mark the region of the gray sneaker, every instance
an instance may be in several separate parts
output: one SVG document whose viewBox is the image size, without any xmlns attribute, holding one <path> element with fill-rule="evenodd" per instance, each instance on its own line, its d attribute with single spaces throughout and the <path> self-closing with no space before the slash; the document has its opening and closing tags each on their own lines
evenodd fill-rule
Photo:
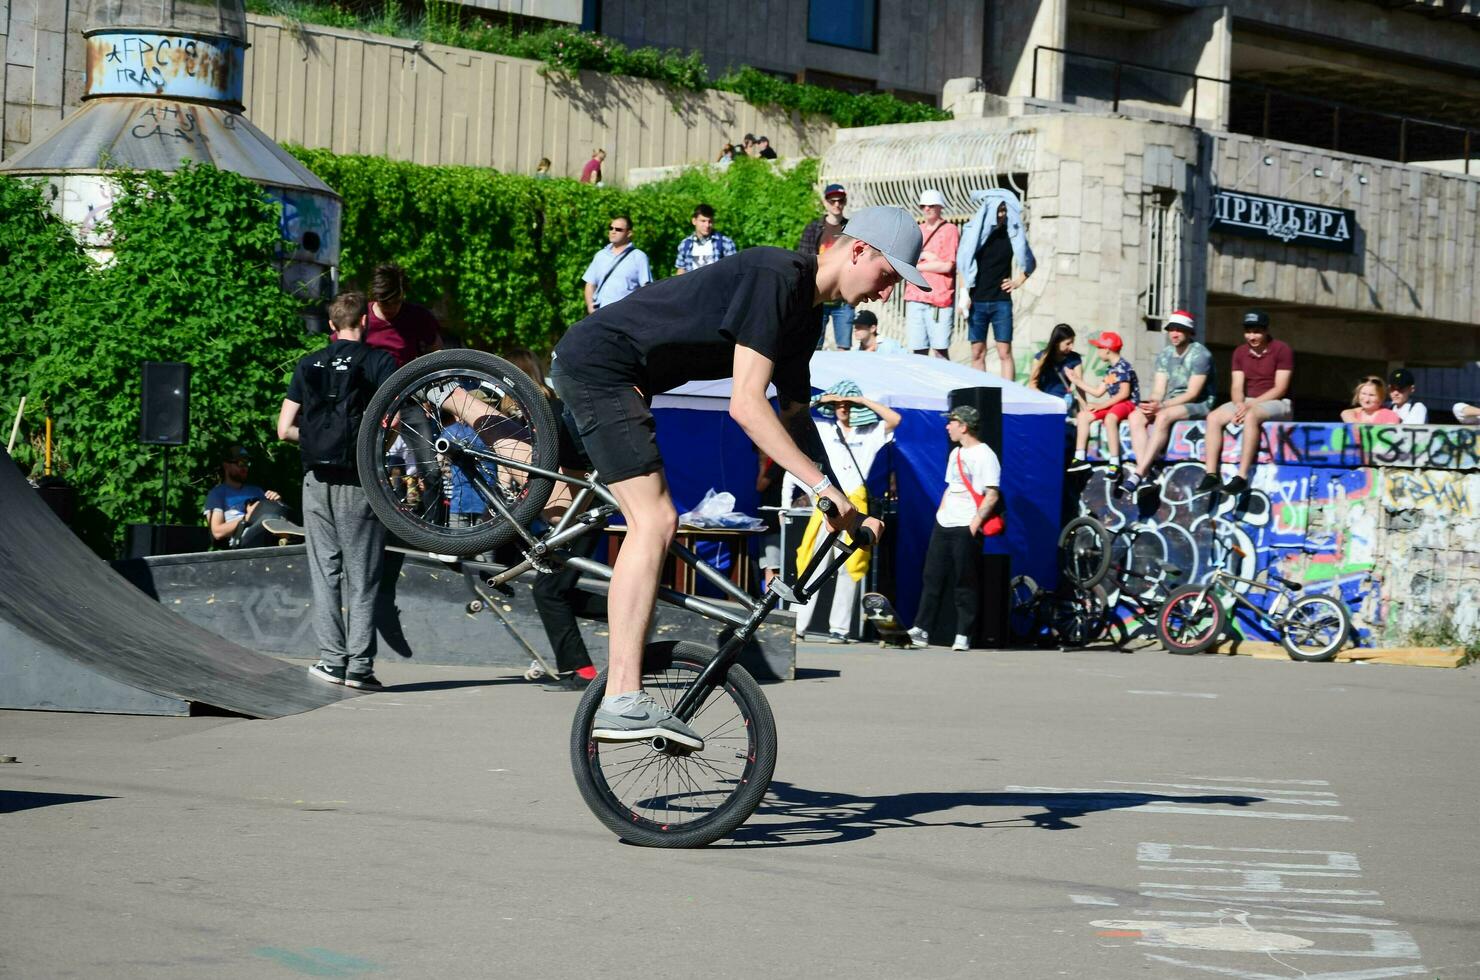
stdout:
<svg viewBox="0 0 1480 980">
<path fill-rule="evenodd" d="M 911 642 L 911 646 L 916 649 L 923 649 L 929 647 L 929 639 L 928 634 L 923 628 L 915 627 L 908 630 L 908 634 Z"/>
<path fill-rule="evenodd" d="M 704 740 L 687 725 L 673 716 L 670 711 L 644 692 L 619 695 L 610 708 L 606 699 L 598 708 L 593 723 L 592 738 L 598 741 L 624 742 L 645 740 L 660 736 L 697 751 L 704 747 Z"/>
</svg>

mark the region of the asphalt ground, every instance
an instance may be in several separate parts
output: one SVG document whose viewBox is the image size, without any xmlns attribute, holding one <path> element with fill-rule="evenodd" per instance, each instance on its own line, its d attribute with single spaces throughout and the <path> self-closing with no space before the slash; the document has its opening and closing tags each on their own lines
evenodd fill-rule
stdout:
<svg viewBox="0 0 1480 980">
<path fill-rule="evenodd" d="M 565 746 L 575 695 L 550 693 L 500 670 L 384 665 L 389 691 L 279 720 L 179 719 L 0 711 L 0 789 L 0 977 L 312 977 L 874 978 L 1200 977 L 1283 978 L 1480 977 L 1480 847 L 1475 846 L 1480 672 L 1097 651 L 905 652 L 804 645 L 799 681 L 765 687 L 780 725 L 780 758 L 768 802 L 732 841 L 690 852 L 623 846 L 587 812 L 570 777 Z"/>
</svg>

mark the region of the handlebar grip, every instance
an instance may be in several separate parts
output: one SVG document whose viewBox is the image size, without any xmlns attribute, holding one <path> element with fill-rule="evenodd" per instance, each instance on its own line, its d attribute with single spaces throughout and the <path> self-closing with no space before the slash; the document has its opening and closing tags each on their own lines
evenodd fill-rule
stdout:
<svg viewBox="0 0 1480 980">
<path fill-rule="evenodd" d="M 870 549 L 875 543 L 875 535 L 871 528 L 860 525 L 860 526 L 853 530 L 852 535 L 853 544 L 855 548 Z"/>
<path fill-rule="evenodd" d="M 836 506 L 832 500 L 824 496 L 818 496 L 816 503 L 817 508 L 822 514 L 830 516 L 835 512 Z"/>
</svg>

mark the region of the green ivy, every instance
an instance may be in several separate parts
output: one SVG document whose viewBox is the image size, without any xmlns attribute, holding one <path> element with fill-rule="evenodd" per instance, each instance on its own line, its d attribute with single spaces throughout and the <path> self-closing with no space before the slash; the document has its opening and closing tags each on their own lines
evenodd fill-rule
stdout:
<svg viewBox="0 0 1480 980">
<path fill-rule="evenodd" d="M 606 229 L 613 214 L 626 213 L 634 220 L 634 242 L 648 254 L 656 277 L 671 276 L 678 243 L 692 232 L 691 217 L 695 204 L 708 203 L 717 208 L 717 227 L 744 248 L 763 244 L 794 248 L 806 223 L 820 213 L 815 191 L 816 162 L 808 160 L 785 172 L 758 160 L 738 159 L 727 171 L 693 168 L 670 180 L 627 190 L 598 187 L 567 179 L 542 180 L 472 167 L 432 167 L 374 157 L 337 155 L 325 150 L 289 149 L 309 168 L 344 197 L 340 281 L 366 283 L 375 265 L 394 261 L 409 270 L 411 298 L 437 308 L 466 345 L 498 351 L 516 345 L 547 351 L 570 324 L 584 316 L 582 276 L 595 252 L 607 242 Z"/>
<path fill-rule="evenodd" d="M 428 0 L 425 17 L 415 18 L 396 0 L 247 0 L 248 11 L 280 17 L 292 24 L 311 23 L 362 30 L 542 62 L 549 71 L 571 76 L 582 70 L 650 79 L 683 91 L 700 91 L 711 88 L 731 92 L 760 108 L 778 106 L 790 111 L 830 116 L 839 126 L 850 127 L 950 119 L 950 113 L 925 104 L 906 102 L 886 93 L 853 93 L 791 82 L 746 66 L 713 82 L 700 53 L 642 47 L 634 49 L 606 36 L 563 26 L 520 32 L 506 25 L 466 15 L 462 4 Z"/>
<path fill-rule="evenodd" d="M 297 482 L 296 451 L 276 441 L 275 422 L 291 367 L 302 354 L 323 341 L 305 338 L 296 300 L 282 292 L 275 255 L 279 245 L 278 207 L 247 179 L 208 167 L 190 166 L 174 174 L 122 172 L 107 221 L 112 234 L 113 261 L 102 267 L 88 259 L 33 185 L 0 178 L 0 299 L 10 322 L 0 339 L 0 396 L 10 412 L 26 394 L 26 442 L 15 453 L 20 466 L 39 476 L 39 436 L 44 416 L 53 418 L 58 466 L 80 493 L 79 534 L 104 556 L 116 553 L 125 524 L 158 520 L 162 487 L 162 449 L 138 444 L 141 361 L 182 361 L 191 364 L 190 443 L 170 450 L 171 502 L 166 516 L 170 522 L 198 523 L 205 490 L 218 481 L 221 447 L 237 441 L 254 449 L 254 480 L 292 494 Z"/>
</svg>

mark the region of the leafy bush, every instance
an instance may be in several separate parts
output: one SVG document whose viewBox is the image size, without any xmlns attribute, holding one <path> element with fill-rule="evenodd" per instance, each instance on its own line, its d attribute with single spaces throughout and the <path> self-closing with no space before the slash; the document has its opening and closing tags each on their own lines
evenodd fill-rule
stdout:
<svg viewBox="0 0 1480 980">
<path fill-rule="evenodd" d="M 407 13 L 399 0 L 247 0 L 247 10 L 286 19 L 289 23 L 313 23 L 342 28 L 351 28 L 542 62 L 551 71 L 571 76 L 582 70 L 650 79 L 687 92 L 714 88 L 735 93 L 757 107 L 778 106 L 808 114 L 825 114 L 847 127 L 948 119 L 951 113 L 924 104 L 904 102 L 887 93 L 854 94 L 812 85 L 797 84 L 746 66 L 714 82 L 699 53 L 645 47 L 634 49 L 606 36 L 562 26 L 523 32 L 467 14 L 461 4 L 428 0 L 424 17 L 418 19 Z"/>
<path fill-rule="evenodd" d="M 58 452 L 81 501 L 78 531 L 102 555 L 116 552 L 125 523 L 157 520 L 162 487 L 161 449 L 138 444 L 141 361 L 181 361 L 191 364 L 191 443 L 172 451 L 170 522 L 197 523 L 205 490 L 219 480 L 220 448 L 234 442 L 268 450 L 257 454 L 253 480 L 291 493 L 297 482 L 297 453 L 275 440 L 275 419 L 296 357 L 322 342 L 305 339 L 296 301 L 282 291 L 275 253 L 279 243 L 277 206 L 247 179 L 208 167 L 188 167 L 175 174 L 123 173 L 107 220 L 112 230 L 113 261 L 101 268 L 86 258 L 31 185 L 0 178 L 0 299 L 16 301 L 5 313 L 13 320 L 0 339 L 0 360 L 9 366 L 0 381 L 0 395 L 10 410 L 26 394 L 28 427 L 35 433 L 43 416 L 54 418 Z M 26 446 L 15 453 L 24 469 L 40 470 L 34 447 Z"/>
<path fill-rule="evenodd" d="M 693 206 L 703 201 L 717 208 L 717 227 L 743 248 L 758 245 L 795 246 L 805 224 L 820 212 L 815 194 L 816 162 L 806 161 L 786 173 L 758 160 L 739 159 L 726 171 L 692 168 L 674 179 L 627 191 L 581 184 L 572 180 L 541 180 L 471 167 L 432 167 L 374 157 L 336 155 L 328 151 L 291 148 L 297 158 L 344 197 L 340 280 L 366 283 L 375 265 L 394 261 L 409 270 L 411 298 L 438 308 L 467 345 L 496 350 L 518 345 L 546 351 L 570 324 L 584 316 L 582 276 L 597 249 L 605 245 L 607 224 L 619 212 L 633 217 L 635 243 L 648 254 L 656 277 L 671 275 L 678 243 L 691 232 Z"/>
</svg>

